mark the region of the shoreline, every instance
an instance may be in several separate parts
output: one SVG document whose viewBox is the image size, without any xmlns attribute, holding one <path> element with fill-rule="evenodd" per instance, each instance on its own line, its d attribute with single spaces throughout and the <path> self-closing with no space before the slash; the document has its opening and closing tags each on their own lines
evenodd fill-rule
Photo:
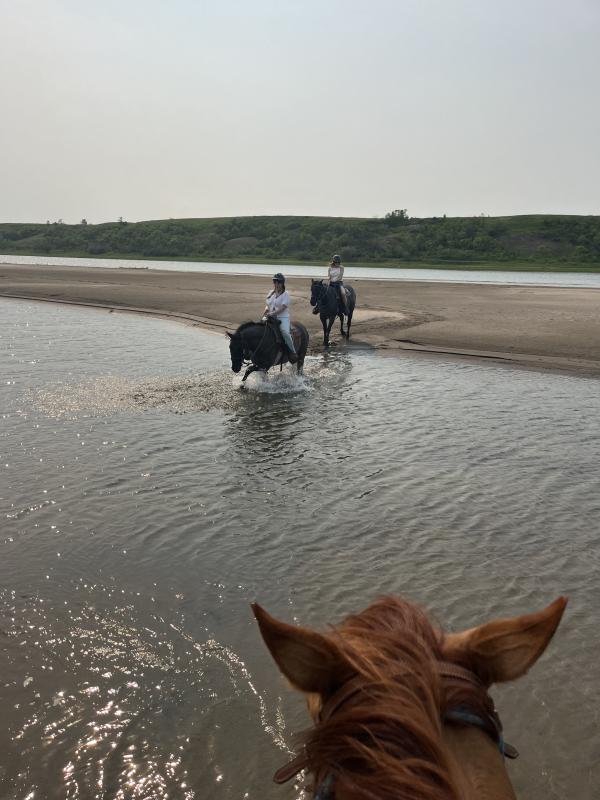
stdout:
<svg viewBox="0 0 600 800">
<path fill-rule="evenodd" d="M 349 344 L 339 338 L 339 322 L 332 328 L 332 343 L 346 347 L 368 349 L 390 355 L 408 354 L 475 361 L 488 361 L 513 367 L 550 371 L 595 378 L 600 377 L 600 293 L 589 289 L 391 281 L 362 279 Z M 269 285 L 268 279 L 252 276 L 181 272 L 0 264 L 0 296 L 11 299 L 59 303 L 156 316 L 216 332 L 231 330 L 247 319 L 260 317 Z M 313 315 L 308 300 L 307 279 L 290 278 L 287 285 L 293 300 L 293 316 L 308 327 L 311 338 L 310 353 L 322 351 L 322 330 L 319 318 Z"/>
</svg>

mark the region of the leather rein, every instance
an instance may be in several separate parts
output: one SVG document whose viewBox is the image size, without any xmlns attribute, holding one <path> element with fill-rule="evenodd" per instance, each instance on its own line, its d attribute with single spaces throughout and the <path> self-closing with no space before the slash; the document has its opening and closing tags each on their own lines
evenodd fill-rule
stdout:
<svg viewBox="0 0 600 800">
<path fill-rule="evenodd" d="M 482 699 L 484 711 L 479 707 L 475 710 L 466 702 L 447 708 L 443 715 L 443 721 L 477 727 L 487 733 L 497 745 L 503 757 L 514 759 L 518 757 L 518 750 L 504 741 L 501 722 L 492 700 L 485 686 L 473 672 L 458 665 L 447 662 L 439 662 L 438 669 L 444 689 L 456 688 L 465 689 L 465 683 L 476 689 Z M 353 677 L 346 682 L 325 702 L 318 715 L 318 722 L 322 723 L 328 720 L 346 703 L 365 689 L 365 681 L 359 677 Z M 274 773 L 273 781 L 280 784 L 287 782 L 310 765 L 306 753 L 302 752 Z M 315 800 L 333 797 L 333 773 L 329 773 L 314 791 Z"/>
</svg>

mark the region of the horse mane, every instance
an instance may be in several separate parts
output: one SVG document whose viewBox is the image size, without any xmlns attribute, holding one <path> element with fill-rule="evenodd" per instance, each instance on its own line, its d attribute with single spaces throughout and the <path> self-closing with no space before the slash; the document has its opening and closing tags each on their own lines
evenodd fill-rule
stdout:
<svg viewBox="0 0 600 800">
<path fill-rule="evenodd" d="M 239 334 L 248 328 L 256 326 L 264 327 L 266 323 L 260 322 L 250 321 L 243 323 L 239 326 L 234 335 Z"/>
<path fill-rule="evenodd" d="M 305 747 L 310 770 L 320 782 L 329 774 L 335 775 L 335 786 L 343 797 L 379 800 L 397 800 L 404 797 L 414 800 L 457 800 L 458 796 L 442 744 L 442 711 L 445 701 L 436 662 L 440 660 L 443 634 L 434 629 L 422 610 L 398 597 L 386 597 L 376 601 L 360 614 L 350 616 L 330 634 L 342 657 L 366 685 L 358 700 L 344 704 L 328 719 L 318 723 L 305 736 Z"/>
</svg>

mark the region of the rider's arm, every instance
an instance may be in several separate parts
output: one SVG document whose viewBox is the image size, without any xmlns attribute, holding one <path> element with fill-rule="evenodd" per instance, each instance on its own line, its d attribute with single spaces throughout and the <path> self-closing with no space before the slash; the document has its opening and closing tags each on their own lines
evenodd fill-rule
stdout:
<svg viewBox="0 0 600 800">
<path fill-rule="evenodd" d="M 341 265 L 339 265 L 339 279 L 337 279 L 341 282 L 343 279 L 344 271 L 344 267 Z"/>
<path fill-rule="evenodd" d="M 277 315 L 284 312 L 288 307 L 288 304 L 284 302 L 283 303 L 278 300 L 276 300 L 274 306 L 274 315 Z"/>
</svg>

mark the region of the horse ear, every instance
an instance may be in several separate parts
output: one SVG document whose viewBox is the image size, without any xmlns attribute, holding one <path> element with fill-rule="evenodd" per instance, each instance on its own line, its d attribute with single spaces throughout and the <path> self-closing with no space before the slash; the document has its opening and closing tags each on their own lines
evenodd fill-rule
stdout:
<svg viewBox="0 0 600 800">
<path fill-rule="evenodd" d="M 226 336 L 231 339 L 233 338 L 233 334 L 231 332 L 227 331 L 226 332 Z"/>
<path fill-rule="evenodd" d="M 542 611 L 527 615 L 493 621 L 460 633 L 447 635 L 444 641 L 443 650 L 445 659 L 463 664 L 473 670 L 486 685 L 513 680 L 525 674 L 544 652 L 559 625 L 567 603 L 567 598 L 560 597 Z"/>
<path fill-rule="evenodd" d="M 257 604 L 251 604 L 263 638 L 271 654 L 281 671 L 294 687 L 304 692 L 318 693 L 322 695 L 328 694 L 344 680 L 351 670 L 334 643 L 330 638 L 313 631 L 278 621 Z"/>
</svg>

